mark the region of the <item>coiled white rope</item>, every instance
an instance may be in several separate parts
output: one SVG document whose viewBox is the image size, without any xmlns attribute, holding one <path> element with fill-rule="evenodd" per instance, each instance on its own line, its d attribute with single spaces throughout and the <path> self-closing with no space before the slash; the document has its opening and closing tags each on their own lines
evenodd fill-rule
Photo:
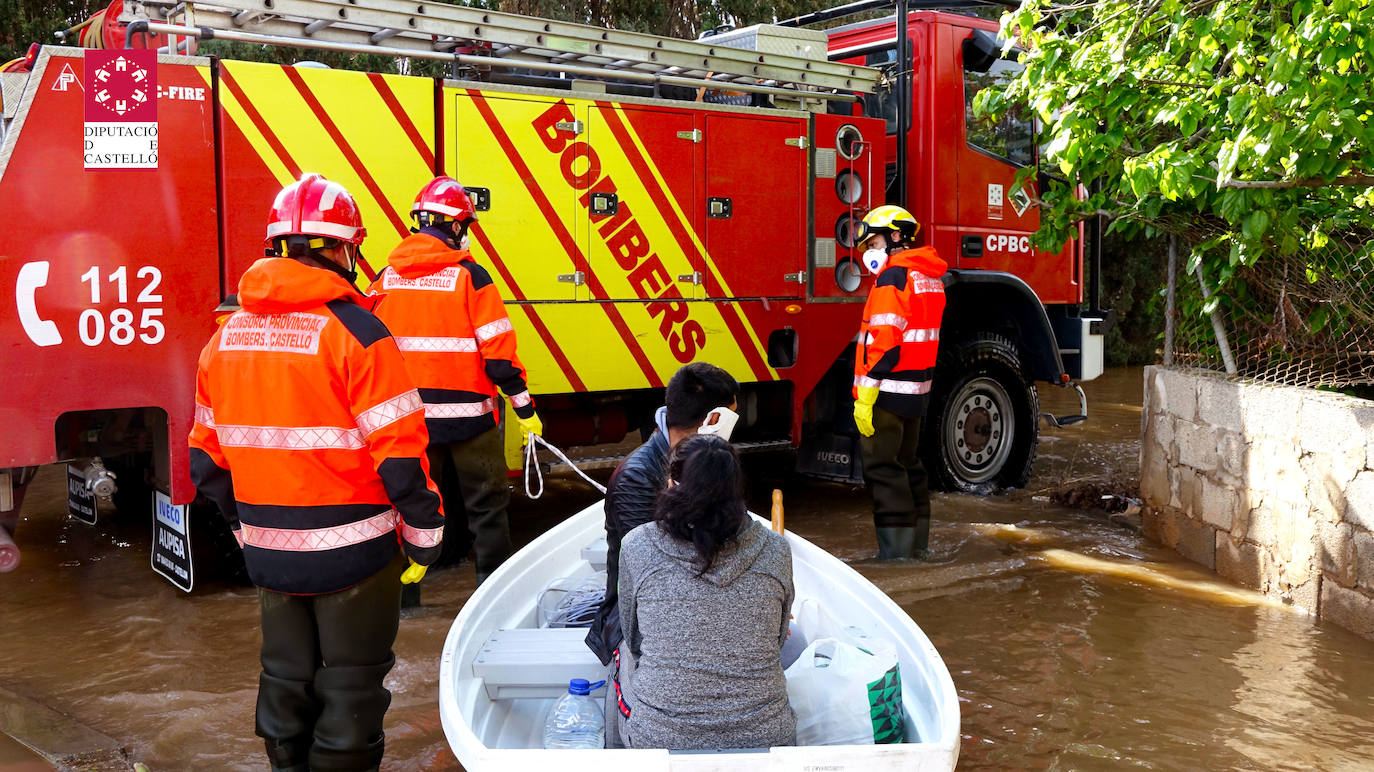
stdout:
<svg viewBox="0 0 1374 772">
<path fill-rule="evenodd" d="M 537 606 L 539 627 L 588 627 L 604 600 L 606 592 L 606 575 L 603 570 L 588 577 L 560 577 L 550 582 L 539 595 Z M 556 593 L 563 593 L 556 603 L 551 602 Z"/>
<path fill-rule="evenodd" d="M 559 449 L 538 435 L 531 432 L 527 436 L 527 440 L 525 444 L 524 471 L 525 492 L 530 499 L 537 499 L 541 497 L 544 491 L 543 475 L 536 456 L 536 442 L 549 450 L 560 460 L 600 492 L 604 494 L 607 489 L 595 481 L 580 469 Z M 538 485 L 538 493 L 534 492 L 531 488 L 531 470 Z"/>
</svg>

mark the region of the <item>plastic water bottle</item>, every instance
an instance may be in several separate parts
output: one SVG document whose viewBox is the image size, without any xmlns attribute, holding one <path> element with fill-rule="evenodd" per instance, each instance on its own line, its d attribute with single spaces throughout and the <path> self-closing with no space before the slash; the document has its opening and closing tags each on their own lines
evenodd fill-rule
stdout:
<svg viewBox="0 0 1374 772">
<path fill-rule="evenodd" d="M 605 680 L 591 683 L 584 679 L 573 679 L 569 682 L 568 693 L 560 697 L 546 720 L 542 745 L 546 749 L 603 749 L 605 744 L 605 718 L 602 705 L 589 694 L 605 684 Z"/>
</svg>

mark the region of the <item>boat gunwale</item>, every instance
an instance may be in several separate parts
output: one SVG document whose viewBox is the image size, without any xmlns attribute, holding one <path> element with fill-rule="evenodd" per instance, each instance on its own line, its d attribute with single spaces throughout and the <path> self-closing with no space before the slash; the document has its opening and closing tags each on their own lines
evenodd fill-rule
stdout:
<svg viewBox="0 0 1374 772">
<path fill-rule="evenodd" d="M 614 749 L 615 759 L 649 768 L 674 769 L 691 757 L 717 760 L 712 768 L 783 768 L 801 765 L 804 756 L 807 765 L 838 762 L 851 769 L 909 769 L 914 756 L 935 762 L 936 757 L 948 757 L 948 763 L 920 769 L 953 769 L 958 757 L 960 713 L 957 693 L 943 659 L 920 627 L 894 601 L 851 566 L 791 531 L 787 535 L 794 561 L 818 577 L 825 576 L 830 593 L 840 587 L 886 628 L 868 633 L 893 638 L 919 671 L 921 685 L 931 693 L 936 736 L 924 742 L 880 745 L 793 746 L 697 754 L 672 753 L 662 749 Z M 567 753 L 536 748 L 490 748 L 481 740 L 459 702 L 457 654 L 479 647 L 494 632 L 512 625 L 495 623 L 479 628 L 472 623 L 481 615 L 492 617 L 487 607 L 517 583 L 533 586 L 528 578 L 540 573 L 537 568 L 555 554 L 567 553 L 571 565 L 584 564 L 580 549 L 603 532 L 603 519 L 589 513 L 601 514 L 603 502 L 596 502 L 555 525 L 512 556 L 466 602 L 447 633 L 440 664 L 440 714 L 445 736 L 457 758 L 467 769 L 535 767 L 551 753 Z M 607 758 L 600 755 L 613 749 L 574 751 L 580 760 L 591 762 L 587 768 L 604 768 Z M 481 681 L 470 673 L 460 675 L 476 689 L 482 689 Z M 739 767 L 720 767 L 729 758 L 741 763 Z M 907 620 L 898 630 L 885 620 Z M 533 601 L 521 606 L 533 614 Z M 911 681 L 903 677 L 904 694 Z M 798 602 L 807 596 L 799 589 Z"/>
</svg>

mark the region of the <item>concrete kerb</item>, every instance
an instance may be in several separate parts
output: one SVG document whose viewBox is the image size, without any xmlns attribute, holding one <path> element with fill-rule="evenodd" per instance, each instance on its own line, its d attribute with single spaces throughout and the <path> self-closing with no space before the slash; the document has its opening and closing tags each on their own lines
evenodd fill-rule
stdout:
<svg viewBox="0 0 1374 772">
<path fill-rule="evenodd" d="M 1355 530 L 1352 540 L 1357 568 L 1356 584 L 1366 590 L 1374 592 L 1374 534 L 1360 530 Z"/>
<path fill-rule="evenodd" d="M 1241 482 L 1246 475 L 1247 469 L 1248 447 L 1242 432 L 1235 432 L 1227 431 L 1222 433 L 1218 441 L 1218 453 L 1220 461 L 1220 469 L 1236 483 Z"/>
<path fill-rule="evenodd" d="M 1178 541 L 1175 549 L 1186 558 L 1211 570 L 1216 570 L 1216 539 L 1217 529 L 1205 523 L 1181 516 L 1178 520 Z"/>
<path fill-rule="evenodd" d="M 1196 377 L 1206 371 L 1176 370 L 1159 367 L 1154 370 L 1154 384 L 1157 391 L 1158 406 L 1175 418 L 1190 421 L 1197 421 L 1198 388 Z"/>
<path fill-rule="evenodd" d="M 1197 421 L 1202 424 L 1222 428 L 1236 433 L 1243 432 L 1245 420 L 1242 408 L 1242 392 L 1240 384 L 1230 381 L 1210 378 L 1199 380 L 1197 386 Z"/>
<path fill-rule="evenodd" d="M 1367 639 L 1374 639 L 1374 599 L 1358 590 L 1341 587 L 1336 582 L 1323 582 L 1321 592 L 1321 616 L 1330 621 Z"/>
<path fill-rule="evenodd" d="M 1320 454 L 1328 459 L 1328 472 L 1343 489 L 1356 474 L 1365 468 L 1367 454 L 1366 443 L 1352 443 L 1350 439 L 1362 436 L 1366 430 L 1361 426 L 1360 413 L 1364 412 L 1361 405 L 1353 404 L 1350 398 L 1332 394 L 1320 399 L 1305 400 L 1299 408 L 1298 423 L 1303 434 L 1301 446 L 1307 453 Z"/>
<path fill-rule="evenodd" d="M 1201 483 L 1202 487 L 1202 493 L 1201 512 L 1203 521 L 1223 531 L 1230 531 L 1233 527 L 1238 506 L 1239 497 L 1231 487 L 1214 483 L 1204 479 Z"/>
<path fill-rule="evenodd" d="M 127 771 L 132 767 L 126 749 L 113 739 L 33 700 L 0 687 L 0 731 L 31 750 L 59 770 L 81 770 L 85 772 Z"/>
<path fill-rule="evenodd" d="M 1345 492 L 1345 507 L 1344 514 L 1346 521 L 1367 531 L 1374 531 L 1374 471 L 1365 470 L 1357 475 Z"/>
<path fill-rule="evenodd" d="M 1218 574 L 1247 588 L 1258 590 L 1262 589 L 1263 578 L 1267 572 L 1264 562 L 1266 553 L 1257 545 L 1246 542 L 1236 542 L 1221 531 L 1217 531 L 1215 544 L 1216 570 Z"/>
<path fill-rule="evenodd" d="M 1319 521 L 1316 537 L 1319 564 L 1323 572 L 1330 578 L 1345 587 L 1355 587 L 1358 575 L 1354 537 L 1354 529 L 1347 523 L 1334 523 Z"/>
<path fill-rule="evenodd" d="M 1142 465 L 1143 473 L 1141 491 L 1144 504 L 1149 507 L 1160 507 L 1169 505 L 1171 485 L 1169 477 L 1170 469 L 1166 459 L 1158 454 L 1151 457 L 1146 465 Z"/>
<path fill-rule="evenodd" d="M 1292 603 L 1369 638 L 1374 633 L 1374 403 L 1337 394 L 1231 379 L 1213 372 L 1148 367 L 1145 374 L 1146 414 L 1142 416 L 1141 470 L 1146 535 L 1226 577 Z"/>
<path fill-rule="evenodd" d="M 1188 421 L 1179 421 L 1177 427 L 1178 464 L 1202 471 L 1211 471 L 1217 469 L 1218 455 L 1217 431 L 1209 426 L 1201 425 Z"/>
</svg>

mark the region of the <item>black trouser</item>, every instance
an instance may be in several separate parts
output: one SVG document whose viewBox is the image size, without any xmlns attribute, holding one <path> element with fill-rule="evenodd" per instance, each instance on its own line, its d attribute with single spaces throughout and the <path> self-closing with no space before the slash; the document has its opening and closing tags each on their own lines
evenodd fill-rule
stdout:
<svg viewBox="0 0 1374 772">
<path fill-rule="evenodd" d="M 477 574 L 483 575 L 491 573 L 510 555 L 512 547 L 507 512 L 510 496 L 504 455 L 503 434 L 498 428 L 488 430 L 468 440 L 446 444 L 430 444 L 428 451 L 431 472 L 438 487 L 443 490 L 444 453 L 448 455 L 456 472 L 467 518 L 468 529 L 472 535 Z M 446 512 L 458 510 L 445 505 Z"/>
<path fill-rule="evenodd" d="M 875 528 L 911 527 L 915 529 L 915 549 L 927 549 L 930 520 L 930 504 L 927 474 L 917 452 L 922 418 L 906 418 L 876 406 L 873 411 L 874 436 L 862 439 L 863 476 L 873 498 Z"/>
<path fill-rule="evenodd" d="M 385 568 L 352 588 L 323 595 L 289 595 L 259 588 L 262 634 L 261 673 L 256 716 L 257 734 L 265 739 L 269 760 L 275 768 L 325 770 L 377 770 L 384 754 L 383 721 L 391 696 L 382 681 L 395 662 L 392 649 L 399 625 L 400 575 L 406 562 L 400 555 Z"/>
</svg>

